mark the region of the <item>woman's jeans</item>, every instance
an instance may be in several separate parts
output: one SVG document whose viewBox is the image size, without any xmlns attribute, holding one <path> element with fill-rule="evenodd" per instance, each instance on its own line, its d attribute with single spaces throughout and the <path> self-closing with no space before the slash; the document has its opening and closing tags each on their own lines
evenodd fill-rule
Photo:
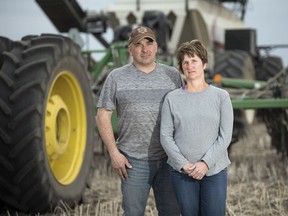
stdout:
<svg viewBox="0 0 288 216">
<path fill-rule="evenodd" d="M 147 161 L 131 158 L 126 156 L 129 162 L 132 166 L 132 168 L 128 170 L 128 179 L 121 181 L 121 186 L 123 198 L 122 201 L 122 207 L 124 211 L 124 216 L 144 216 L 147 201 L 151 186 L 153 189 L 157 210 L 159 216 L 179 216 L 180 214 L 179 208 L 174 194 L 171 185 L 169 167 L 167 163 L 167 157 L 160 160 Z"/>
<path fill-rule="evenodd" d="M 170 167 L 170 171 L 172 186 L 175 192 L 176 197 L 180 207 L 182 216 L 225 216 L 226 204 L 227 182 L 227 169 L 222 170 L 221 172 L 212 176 L 204 176 L 202 180 L 196 180 L 186 174 L 178 172 Z"/>
</svg>

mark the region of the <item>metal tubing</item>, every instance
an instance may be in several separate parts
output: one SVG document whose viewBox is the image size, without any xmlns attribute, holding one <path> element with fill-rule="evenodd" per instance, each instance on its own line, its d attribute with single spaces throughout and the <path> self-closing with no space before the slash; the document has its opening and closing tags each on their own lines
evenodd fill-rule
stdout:
<svg viewBox="0 0 288 216">
<path fill-rule="evenodd" d="M 282 98 L 262 99 L 258 99 L 252 98 L 254 99 L 249 99 L 245 98 L 247 99 L 231 99 L 232 103 L 234 109 L 252 109 L 271 108 L 288 108 L 288 98 Z"/>
</svg>

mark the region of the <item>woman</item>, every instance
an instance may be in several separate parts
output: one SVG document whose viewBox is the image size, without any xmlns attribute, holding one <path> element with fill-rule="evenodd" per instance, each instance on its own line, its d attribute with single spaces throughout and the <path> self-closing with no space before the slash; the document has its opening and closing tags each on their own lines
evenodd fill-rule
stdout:
<svg viewBox="0 0 288 216">
<path fill-rule="evenodd" d="M 208 62 L 207 51 L 204 45 L 198 40 L 191 40 L 193 41 L 181 44 L 177 51 L 177 60 L 180 71 L 184 74 L 186 81 L 186 85 L 182 88 L 177 89 L 169 92 L 165 98 L 162 109 L 161 118 L 161 143 L 168 156 L 168 162 L 171 167 L 171 182 L 176 194 L 177 200 L 180 206 L 182 216 L 224 216 L 226 207 L 227 179 L 227 167 L 230 163 L 227 151 L 227 149 L 231 141 L 233 125 L 233 110 L 230 98 L 228 92 L 222 89 L 210 85 L 205 81 L 204 72 Z"/>
</svg>

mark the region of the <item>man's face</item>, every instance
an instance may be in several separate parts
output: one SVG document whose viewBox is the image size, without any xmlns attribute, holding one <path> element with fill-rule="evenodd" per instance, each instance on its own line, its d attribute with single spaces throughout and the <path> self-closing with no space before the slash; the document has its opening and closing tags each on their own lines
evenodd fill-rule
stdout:
<svg viewBox="0 0 288 216">
<path fill-rule="evenodd" d="M 148 66 L 154 63 L 157 51 L 157 45 L 156 41 L 154 41 L 148 38 L 148 39 L 145 38 L 138 42 L 139 43 L 131 44 L 129 47 L 129 52 L 130 54 L 133 58 L 134 63 L 143 66 Z"/>
</svg>

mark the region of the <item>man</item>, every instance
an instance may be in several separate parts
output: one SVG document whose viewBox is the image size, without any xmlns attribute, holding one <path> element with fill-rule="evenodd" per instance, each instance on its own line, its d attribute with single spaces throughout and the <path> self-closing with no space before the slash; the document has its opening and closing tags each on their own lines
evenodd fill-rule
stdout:
<svg viewBox="0 0 288 216">
<path fill-rule="evenodd" d="M 113 166 L 117 173 L 121 178 L 122 202 L 122 206 L 125 216 L 143 216 L 151 186 L 153 190 L 159 216 L 172 216 L 179 215 L 179 209 L 173 192 L 171 188 L 169 176 L 169 167 L 167 164 L 167 156 L 160 143 L 160 111 L 164 97 L 167 93 L 176 88 L 181 87 L 181 77 L 179 72 L 175 68 L 158 63 L 155 60 L 158 46 L 154 32 L 143 25 L 132 30 L 129 40 L 128 50 L 133 59 L 132 63 L 125 65 L 110 72 L 105 82 L 99 99 L 96 120 L 100 135 L 108 150 Z M 113 110 L 116 110 L 118 119 L 118 137 L 116 141 L 112 129 L 111 118 Z"/>
</svg>

